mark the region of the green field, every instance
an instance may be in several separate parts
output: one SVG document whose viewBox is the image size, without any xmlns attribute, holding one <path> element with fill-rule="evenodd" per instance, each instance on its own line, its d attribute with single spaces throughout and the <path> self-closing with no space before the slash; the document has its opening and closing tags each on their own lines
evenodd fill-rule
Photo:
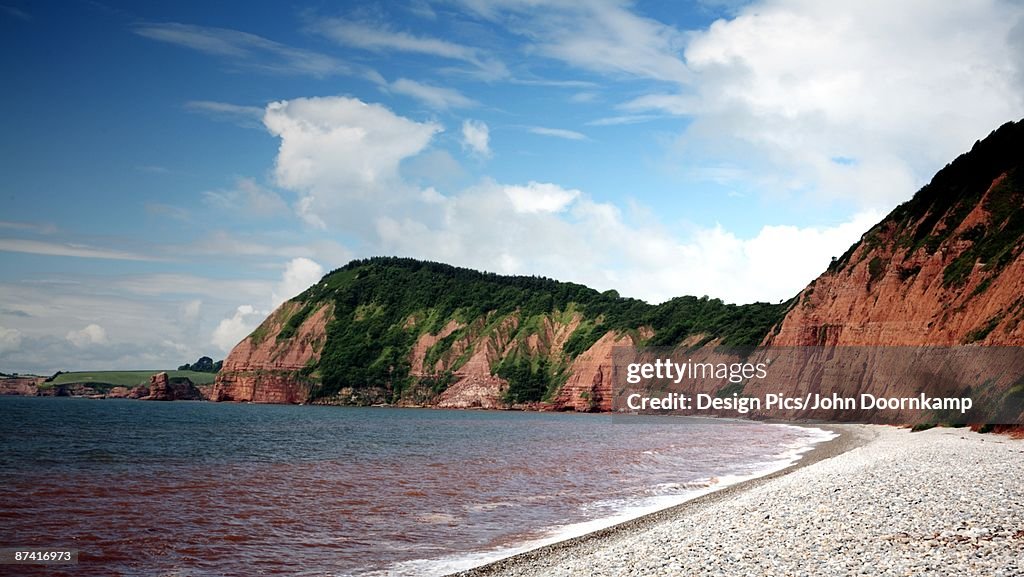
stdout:
<svg viewBox="0 0 1024 577">
<path fill-rule="evenodd" d="M 43 384 L 44 388 L 48 386 L 78 383 L 97 385 L 133 387 L 144 384 L 148 384 L 151 376 L 162 371 L 158 370 L 141 370 L 137 371 L 107 371 L 69 372 L 60 374 L 52 381 Z M 197 385 L 211 384 L 217 375 L 210 373 L 189 371 L 167 370 L 169 378 L 182 377 L 187 378 Z"/>
</svg>

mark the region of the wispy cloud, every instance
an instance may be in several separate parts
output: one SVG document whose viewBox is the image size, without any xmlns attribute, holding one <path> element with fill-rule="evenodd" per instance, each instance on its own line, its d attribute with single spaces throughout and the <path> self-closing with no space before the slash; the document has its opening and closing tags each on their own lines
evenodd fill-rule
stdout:
<svg viewBox="0 0 1024 577">
<path fill-rule="evenodd" d="M 500 60 L 486 56 L 482 51 L 477 48 L 433 37 L 412 34 L 404 31 L 395 30 L 386 24 L 337 18 L 321 19 L 310 26 L 312 30 L 340 44 L 365 50 L 382 52 L 395 51 L 427 55 L 466 63 L 475 67 L 477 71 L 493 79 L 503 78 L 509 75 L 507 68 Z"/>
<path fill-rule="evenodd" d="M 40 234 L 52 234 L 58 231 L 56 225 L 49 223 L 40 223 L 13 221 L 0 221 L 0 229 L 4 229 L 24 231 Z"/>
<path fill-rule="evenodd" d="M 257 217 L 277 217 L 290 215 L 290 210 L 282 198 L 275 192 L 259 185 L 256 181 L 250 178 L 240 178 L 233 189 L 212 190 L 203 192 L 203 202 L 212 207 L 236 213 L 241 212 L 247 215 Z"/>
<path fill-rule="evenodd" d="M 46 242 L 24 239 L 0 239 L 0 251 L 55 256 L 119 260 L 146 261 L 159 260 L 152 257 L 130 252 L 111 249 L 100 248 L 82 244 Z"/>
<path fill-rule="evenodd" d="M 226 59 L 234 64 L 273 73 L 309 75 L 319 77 L 350 72 L 349 66 L 333 57 L 312 51 L 293 47 L 250 33 L 229 29 L 170 22 L 135 25 L 133 31 L 138 35 L 155 40 L 180 46 Z"/>
<path fill-rule="evenodd" d="M 234 104 L 224 102 L 201 100 L 187 101 L 183 106 L 186 110 L 204 115 L 216 120 L 231 122 L 246 128 L 262 128 L 261 118 L 265 110 L 261 107 Z"/>
<path fill-rule="evenodd" d="M 463 4 L 484 18 L 501 22 L 528 39 L 536 52 L 580 68 L 602 73 L 613 73 L 679 84 L 687 84 L 692 76 L 681 56 L 686 43 L 686 34 L 671 26 L 634 13 L 626 2 L 570 2 L 551 4 L 539 4 L 532 2 L 480 2 L 476 0 L 462 0 Z"/>
<path fill-rule="evenodd" d="M 610 126 L 636 124 L 651 121 L 660 117 L 652 114 L 635 114 L 633 115 L 623 115 L 599 118 L 585 123 L 589 126 Z"/>
<path fill-rule="evenodd" d="M 587 140 L 587 136 L 579 132 L 571 130 L 538 126 L 527 127 L 528 131 L 534 134 L 559 138 L 570 140 Z"/>
<path fill-rule="evenodd" d="M 388 90 L 411 97 L 437 110 L 446 110 L 452 108 L 464 108 L 476 106 L 477 102 L 458 91 L 453 89 L 431 85 L 404 78 L 399 79 L 386 85 Z"/>
</svg>

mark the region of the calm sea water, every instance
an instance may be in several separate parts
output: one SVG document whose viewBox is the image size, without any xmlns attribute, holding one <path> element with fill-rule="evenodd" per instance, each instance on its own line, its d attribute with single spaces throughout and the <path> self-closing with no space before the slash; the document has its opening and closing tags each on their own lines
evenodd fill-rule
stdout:
<svg viewBox="0 0 1024 577">
<path fill-rule="evenodd" d="M 821 432 L 785 426 L 675 418 L 613 419 L 606 415 L 555 414 L 326 407 L 8 397 L 0 398 L 0 546 L 68 547 L 80 550 L 80 563 L 65 575 L 441 575 L 673 504 L 737 480 L 785 466 L 812 443 L 828 437 Z M 33 574 L 61 574 L 58 565 Z M 28 566 L 6 567 L 33 575 Z"/>
</svg>

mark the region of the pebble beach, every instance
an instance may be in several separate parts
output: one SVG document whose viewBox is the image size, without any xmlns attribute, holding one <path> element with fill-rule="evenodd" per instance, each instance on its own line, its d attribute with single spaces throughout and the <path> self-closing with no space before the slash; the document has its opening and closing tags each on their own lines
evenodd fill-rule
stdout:
<svg viewBox="0 0 1024 577">
<path fill-rule="evenodd" d="M 575 539 L 551 545 L 459 574 L 464 577 L 500 576 L 641 575 L 758 576 L 870 575 L 893 576 L 1024 576 L 1024 441 L 958 429 L 939 428 L 918 432 L 884 426 L 848 425 L 831 427 L 841 436 L 821 445 L 789 469 L 743 483 L 642 518 Z"/>
</svg>

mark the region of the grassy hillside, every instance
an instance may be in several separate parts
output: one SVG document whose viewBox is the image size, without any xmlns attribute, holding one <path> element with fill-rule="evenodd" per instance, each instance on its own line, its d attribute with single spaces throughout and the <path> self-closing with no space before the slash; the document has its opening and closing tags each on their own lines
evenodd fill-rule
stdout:
<svg viewBox="0 0 1024 577">
<path fill-rule="evenodd" d="M 430 349 L 427 359 L 440 359 L 462 337 L 486 335 L 513 314 L 518 328 L 506 338 L 521 345 L 547 321 L 578 313 L 583 318 L 558 358 L 540 358 L 523 346 L 491 368 L 511 382 L 510 393 L 516 401 L 538 400 L 556 387 L 570 361 L 590 347 L 608 331 L 636 331 L 642 327 L 655 332 L 648 344 L 672 345 L 694 335 L 731 345 L 756 345 L 783 316 L 790 303 L 774 304 L 728 305 L 717 299 L 680 297 L 658 305 L 619 296 L 615 291 L 599 292 L 585 286 L 538 277 L 504 276 L 436 263 L 399 258 L 375 258 L 350 262 L 292 300 L 300 305 L 276 337 L 279 342 L 291 338 L 306 319 L 327 301 L 334 303 L 334 318 L 329 325 L 319 361 L 306 367 L 304 374 L 318 384 L 311 393 L 313 398 L 330 396 L 342 389 L 386 386 L 396 394 L 411 383 L 409 354 L 420 334 L 435 334 L 453 319 L 463 327 Z M 250 338 L 266 339 L 267 327 L 259 327 Z M 453 370 L 468 358 L 455 359 Z"/>
<path fill-rule="evenodd" d="M 52 380 L 43 384 L 43 388 L 50 386 L 81 383 L 91 385 L 99 385 L 133 387 L 144 384 L 148 384 L 151 376 L 162 370 L 141 370 L 139 371 L 115 371 L 73 372 L 62 373 Z M 168 370 L 167 373 L 170 378 L 187 378 L 197 385 L 212 384 L 216 376 L 214 373 L 187 371 Z"/>
</svg>

